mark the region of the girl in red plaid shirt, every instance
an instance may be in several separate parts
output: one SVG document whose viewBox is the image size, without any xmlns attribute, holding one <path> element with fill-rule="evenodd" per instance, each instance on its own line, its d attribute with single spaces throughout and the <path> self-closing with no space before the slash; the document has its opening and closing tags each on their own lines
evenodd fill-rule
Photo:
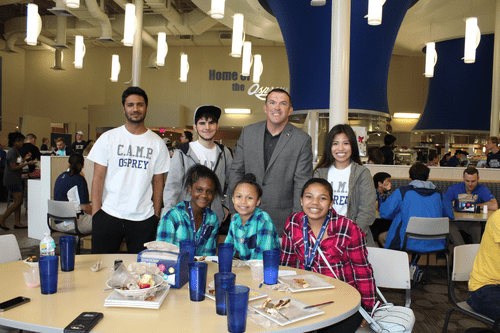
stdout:
<svg viewBox="0 0 500 333">
<path fill-rule="evenodd" d="M 375 285 L 372 268 L 367 259 L 367 252 L 365 234 L 354 222 L 343 216 L 338 215 L 332 207 L 332 197 L 333 191 L 330 183 L 326 180 L 318 178 L 313 178 L 304 185 L 301 196 L 301 201 L 303 212 L 292 214 L 287 220 L 283 235 L 281 258 L 281 264 L 285 266 L 296 266 L 297 260 L 299 268 L 334 277 L 332 273 L 320 255 L 318 247 L 320 248 L 339 279 L 355 287 L 361 294 L 362 305 L 369 313 L 375 304 Z M 357 313 L 340 323 L 327 328 L 326 331 L 349 332 L 355 332 L 362 321 L 361 315 Z"/>
</svg>

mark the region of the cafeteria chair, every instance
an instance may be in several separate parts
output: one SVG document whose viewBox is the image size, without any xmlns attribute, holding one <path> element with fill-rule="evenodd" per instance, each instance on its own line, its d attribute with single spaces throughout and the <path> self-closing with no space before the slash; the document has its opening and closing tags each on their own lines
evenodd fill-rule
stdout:
<svg viewBox="0 0 500 333">
<path fill-rule="evenodd" d="M 434 218 L 410 217 L 404 238 L 402 250 L 416 255 L 427 254 L 427 258 L 424 283 L 427 283 L 428 276 L 429 256 L 430 253 L 442 254 L 445 256 L 446 262 L 447 285 L 449 286 L 450 277 L 449 258 L 449 221 L 448 217 Z M 407 248 L 407 243 L 409 239 L 418 240 L 428 240 L 443 241 L 444 239 L 445 244 L 442 249 L 427 251 L 415 251 Z"/>
<path fill-rule="evenodd" d="M 47 222 L 49 229 L 53 232 L 59 232 L 67 234 L 76 236 L 76 253 L 80 254 L 81 251 L 80 246 L 80 238 L 87 236 L 92 234 L 90 233 L 86 234 L 79 231 L 78 226 L 77 220 L 78 220 L 76 209 L 73 203 L 66 201 L 62 201 L 48 200 L 48 205 Z M 75 227 L 73 231 L 64 232 L 58 229 L 54 226 L 56 220 L 61 221 L 72 221 Z"/>
<path fill-rule="evenodd" d="M 22 258 L 19 246 L 15 235 L 11 234 L 5 235 L 0 235 L 0 264 L 15 261 L 23 259 Z"/>
<path fill-rule="evenodd" d="M 368 255 L 368 261 L 372 266 L 375 283 L 378 288 L 398 289 L 404 291 L 405 306 L 410 308 L 411 300 L 411 283 L 409 266 L 408 261 L 408 254 L 402 251 L 373 247 L 367 247 Z M 355 333 L 371 332 L 375 332 L 367 325 L 363 328 L 359 327 Z M 382 294 L 382 293 L 377 293 L 384 303 L 388 303 Z"/>
<path fill-rule="evenodd" d="M 455 294 L 455 282 L 468 282 L 472 271 L 475 258 L 479 250 L 480 244 L 467 244 L 454 247 L 453 266 L 453 270 L 449 287 L 449 293 L 455 306 L 449 309 L 446 316 L 442 332 L 446 333 L 452 312 L 456 311 L 469 316 L 489 326 L 493 326 L 494 320 L 473 310 L 465 301 L 459 301 Z"/>
</svg>

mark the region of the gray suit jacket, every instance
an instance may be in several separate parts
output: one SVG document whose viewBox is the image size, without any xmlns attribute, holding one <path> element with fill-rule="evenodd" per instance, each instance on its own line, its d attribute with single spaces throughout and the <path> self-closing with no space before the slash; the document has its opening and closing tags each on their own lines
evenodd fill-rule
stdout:
<svg viewBox="0 0 500 333">
<path fill-rule="evenodd" d="M 308 134 L 288 122 L 281 134 L 278 142 L 267 168 L 264 170 L 264 141 L 266 120 L 244 128 L 238 141 L 233 162 L 230 169 L 229 176 L 228 190 L 227 194 L 231 212 L 235 212 L 232 202 L 232 193 L 238 181 L 247 173 L 253 173 L 256 177 L 258 183 L 262 186 L 263 192 L 260 208 L 269 214 L 272 219 L 281 238 L 283 230 L 288 217 L 294 212 L 301 212 L 300 196 L 303 185 L 313 176 L 311 138 Z"/>
</svg>

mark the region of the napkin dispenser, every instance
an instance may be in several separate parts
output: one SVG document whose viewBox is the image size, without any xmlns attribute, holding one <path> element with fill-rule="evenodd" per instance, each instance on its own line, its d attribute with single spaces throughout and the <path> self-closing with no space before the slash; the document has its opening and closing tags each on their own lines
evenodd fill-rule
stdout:
<svg viewBox="0 0 500 333">
<path fill-rule="evenodd" d="M 176 252 L 153 250 L 145 249 L 138 254 L 137 261 L 140 262 L 153 263 L 157 265 L 160 270 L 164 273 L 163 279 L 174 288 L 182 288 L 188 281 L 188 274 L 189 252 Z"/>
</svg>

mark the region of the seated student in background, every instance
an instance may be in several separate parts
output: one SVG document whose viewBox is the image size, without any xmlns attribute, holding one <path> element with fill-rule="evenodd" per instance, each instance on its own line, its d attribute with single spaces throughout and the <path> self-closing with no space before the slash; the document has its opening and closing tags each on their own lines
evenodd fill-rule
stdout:
<svg viewBox="0 0 500 333">
<path fill-rule="evenodd" d="M 463 176 L 464 182 L 462 183 L 452 185 L 446 192 L 446 196 L 450 201 L 454 203 L 455 208 L 457 208 L 459 195 L 461 196 L 467 197 L 482 208 L 482 206 L 487 206 L 489 211 L 496 211 L 498 208 L 498 203 L 487 187 L 479 184 L 479 174 L 477 169 L 473 167 L 469 167 L 464 170 Z M 480 222 L 454 222 L 450 224 L 450 239 L 456 246 L 465 244 L 462 236 L 459 231 L 461 230 L 471 235 L 473 243 L 479 243 L 481 238 L 481 227 Z"/>
<path fill-rule="evenodd" d="M 500 213 L 496 212 L 489 219 L 486 224 L 479 250 L 476 256 L 468 285 L 469 289 L 469 295 L 467 302 L 474 310 L 489 317 L 494 320 L 500 319 Z"/>
<path fill-rule="evenodd" d="M 375 189 L 375 193 L 377 198 L 376 205 L 377 211 L 381 204 L 389 197 L 391 189 L 391 175 L 385 172 L 379 172 L 373 176 L 373 178 Z M 370 228 L 373 235 L 375 241 L 379 243 L 383 248 L 386 235 L 391 225 L 392 221 L 387 219 L 377 218 L 374 223 Z"/>
<path fill-rule="evenodd" d="M 439 163 L 440 166 L 446 166 L 446 165 L 448 161 L 451 157 L 451 152 L 447 152 L 449 153 L 444 154 L 442 158 Z"/>
<path fill-rule="evenodd" d="M 391 189 L 391 175 L 385 172 L 379 172 L 373 176 L 374 183 L 375 187 L 376 198 L 377 198 L 376 204 L 377 210 L 378 210 L 382 202 L 383 202 L 389 197 L 389 193 Z"/>
<path fill-rule="evenodd" d="M 467 153 L 461 150 L 456 150 L 454 156 L 450 157 L 451 158 L 447 161 L 446 166 L 451 167 L 460 167 L 461 165 L 461 159 L 463 155 L 467 154 Z"/>
<path fill-rule="evenodd" d="M 361 302 L 364 309 L 370 312 L 375 304 L 375 285 L 372 268 L 368 261 L 365 234 L 354 222 L 344 216 L 338 215 L 332 207 L 333 203 L 333 190 L 331 185 L 327 180 L 319 178 L 311 178 L 303 187 L 301 197 L 303 212 L 292 214 L 286 222 L 283 235 L 281 258 L 281 265 L 295 267 L 298 259 L 299 268 L 333 277 L 332 273 L 319 252 L 322 251 L 339 279 L 349 284 L 357 289 L 361 295 Z M 357 313 L 341 322 L 318 332 L 355 332 L 362 322 L 361 314 Z"/>
<path fill-rule="evenodd" d="M 72 153 L 68 159 L 69 169 L 61 174 L 56 180 L 54 187 L 54 200 L 59 201 L 69 201 L 75 206 L 78 218 L 77 222 L 78 230 L 82 233 L 90 233 L 92 230 L 92 206 L 89 197 L 89 193 L 87 183 L 81 172 L 84 166 L 84 157 L 80 154 L 76 153 Z M 66 232 L 75 230 L 74 222 L 70 221 L 56 221 L 56 228 L 62 232 Z"/>
<path fill-rule="evenodd" d="M 428 180 L 430 170 L 427 166 L 420 162 L 416 162 L 409 170 L 409 175 L 412 181 L 406 186 L 398 188 L 379 208 L 380 217 L 393 220 L 386 239 L 385 248 L 395 249 L 400 250 L 403 245 L 405 232 L 411 216 L 432 218 L 441 217 L 448 217 L 454 220 L 454 216 L 451 202 L 444 196 L 442 192 L 436 189 L 434 184 Z M 443 248 L 443 243 L 430 240 L 409 240 L 407 246 L 408 249 L 416 251 L 431 251 Z"/>
<path fill-rule="evenodd" d="M 232 202 L 237 213 L 232 216 L 228 234 L 224 242 L 234 244 L 234 254 L 239 253 L 240 260 L 263 259 L 262 252 L 268 250 L 279 250 L 280 246 L 277 231 L 269 215 L 258 207 L 260 205 L 262 194 L 262 189 L 257 182 L 254 174 L 250 173 L 244 176 L 237 184 L 233 192 Z"/>
<path fill-rule="evenodd" d="M 433 152 L 434 153 L 430 153 L 428 157 L 428 162 L 427 166 L 439 166 L 439 161 L 438 156 L 437 154 Z"/>
<path fill-rule="evenodd" d="M 191 196 L 190 201 L 182 201 L 171 209 L 162 217 L 157 230 L 157 241 L 163 241 L 180 246 L 180 241 L 188 239 L 195 241 L 196 255 L 215 255 L 218 234 L 219 222 L 217 216 L 210 208 L 211 205 L 216 195 L 222 196 L 222 189 L 216 174 L 208 168 L 200 164 L 196 164 L 187 170 L 184 179 L 184 188 Z"/>
</svg>

